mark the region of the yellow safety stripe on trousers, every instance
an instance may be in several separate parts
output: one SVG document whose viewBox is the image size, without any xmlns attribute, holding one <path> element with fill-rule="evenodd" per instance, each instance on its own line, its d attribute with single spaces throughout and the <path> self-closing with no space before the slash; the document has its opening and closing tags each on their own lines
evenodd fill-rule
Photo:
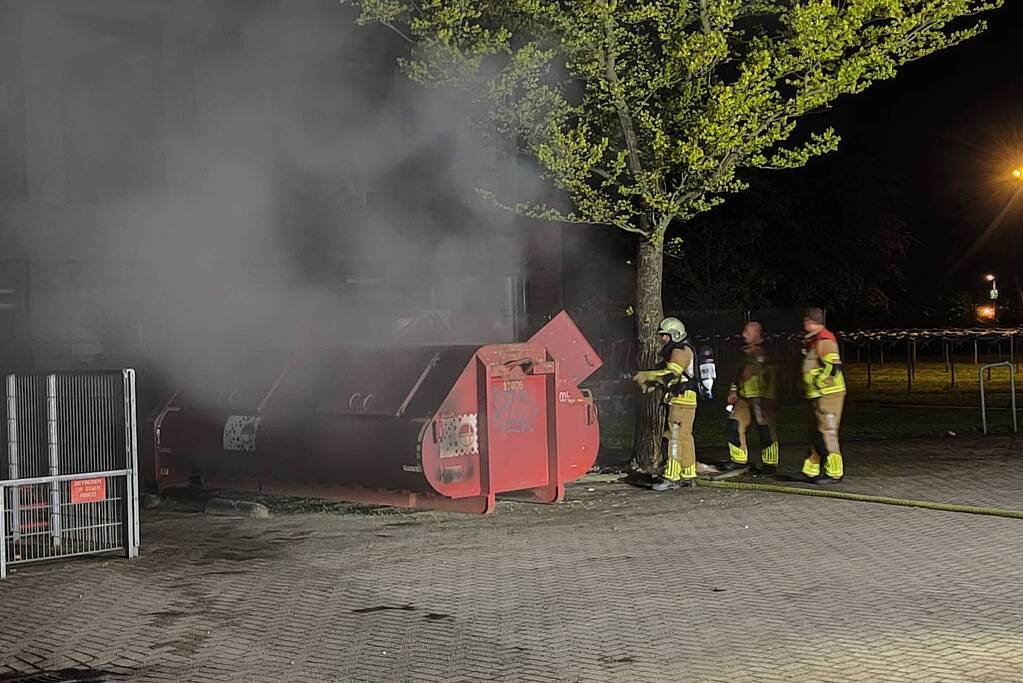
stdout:
<svg viewBox="0 0 1023 683">
<path fill-rule="evenodd" d="M 668 459 L 665 465 L 662 475 L 663 478 L 672 481 L 678 481 L 683 476 L 683 469 L 680 461 L 673 459 Z"/>
<path fill-rule="evenodd" d="M 762 449 L 761 456 L 762 463 L 766 465 L 777 465 L 779 461 L 779 446 L 778 442 L 774 442 Z"/>
<path fill-rule="evenodd" d="M 741 448 L 731 443 L 728 444 L 730 458 L 732 462 L 746 464 L 748 460 L 748 453 Z"/>
<path fill-rule="evenodd" d="M 802 472 L 803 474 L 809 477 L 815 477 L 820 475 L 820 464 L 813 462 L 808 458 L 803 461 Z"/>
<path fill-rule="evenodd" d="M 844 474 L 843 459 L 840 453 L 829 453 L 824 464 L 824 471 L 829 477 L 836 478 L 842 478 Z"/>
<path fill-rule="evenodd" d="M 665 396 L 665 403 L 672 405 L 697 406 L 697 396 L 695 390 L 686 390 L 681 396 L 672 396 L 666 393 Z"/>
<path fill-rule="evenodd" d="M 696 465 L 694 464 L 689 466 L 681 468 L 681 479 L 693 479 L 697 477 Z"/>
</svg>

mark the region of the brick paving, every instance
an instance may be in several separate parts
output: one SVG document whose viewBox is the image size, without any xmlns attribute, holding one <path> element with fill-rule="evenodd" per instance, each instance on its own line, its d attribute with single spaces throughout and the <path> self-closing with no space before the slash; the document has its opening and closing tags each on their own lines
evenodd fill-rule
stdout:
<svg viewBox="0 0 1023 683">
<path fill-rule="evenodd" d="M 504 502 L 490 517 L 427 513 L 377 515 L 291 514 L 264 520 L 208 517 L 179 507 L 144 512 L 142 557 L 132 561 L 114 557 L 21 567 L 0 586 L 0 677 L 63 669 L 101 670 L 106 680 L 145 681 L 873 681 L 1023 681 L 1023 521 L 778 494 L 709 489 L 655 493 L 616 483 L 573 484 L 567 502 L 553 507 Z M 856 444 L 847 447 L 849 478 L 838 489 L 928 500 L 1023 509 L 1023 442 L 993 438 Z M 797 449 L 788 450 L 784 462 L 799 462 Z"/>
</svg>

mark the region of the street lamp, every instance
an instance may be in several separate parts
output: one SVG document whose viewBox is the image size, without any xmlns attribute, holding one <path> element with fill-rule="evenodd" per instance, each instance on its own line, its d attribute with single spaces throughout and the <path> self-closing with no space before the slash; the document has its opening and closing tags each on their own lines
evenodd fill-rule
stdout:
<svg viewBox="0 0 1023 683">
<path fill-rule="evenodd" d="M 989 293 L 989 298 L 995 301 L 998 297 L 998 292 L 996 280 L 996 276 L 993 274 L 988 274 L 984 277 L 987 281 L 991 282 L 991 289 Z"/>
</svg>

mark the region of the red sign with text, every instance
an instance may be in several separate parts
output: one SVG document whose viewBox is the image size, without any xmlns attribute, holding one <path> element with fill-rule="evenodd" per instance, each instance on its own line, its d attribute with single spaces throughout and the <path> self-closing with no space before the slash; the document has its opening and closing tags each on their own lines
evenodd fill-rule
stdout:
<svg viewBox="0 0 1023 683">
<path fill-rule="evenodd" d="M 70 489 L 71 503 L 83 503 L 106 500 L 106 478 L 93 478 L 91 479 L 72 480 Z"/>
</svg>

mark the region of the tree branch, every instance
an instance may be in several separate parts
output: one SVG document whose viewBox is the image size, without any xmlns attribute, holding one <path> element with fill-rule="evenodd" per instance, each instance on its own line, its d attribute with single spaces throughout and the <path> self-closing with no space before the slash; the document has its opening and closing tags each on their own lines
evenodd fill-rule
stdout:
<svg viewBox="0 0 1023 683">
<path fill-rule="evenodd" d="M 596 221 L 578 216 L 568 215 L 540 206 L 534 207 L 545 213 L 530 213 L 528 210 L 524 211 L 519 207 L 510 206 L 497 199 L 492 192 L 478 187 L 477 192 L 482 196 L 488 199 L 497 207 L 515 214 L 536 220 L 573 224 L 613 227 L 640 235 L 646 238 L 651 237 L 650 233 L 627 223 L 618 223 L 603 221 Z"/>
<path fill-rule="evenodd" d="M 701 27 L 704 34 L 711 34 L 711 29 L 709 19 L 707 15 L 707 4 L 706 0 L 700 0 L 699 5 L 699 15 Z"/>
<path fill-rule="evenodd" d="M 395 33 L 403 39 L 407 43 L 414 46 L 415 42 L 413 39 L 390 22 L 382 20 L 379 20 L 380 23 Z"/>
<path fill-rule="evenodd" d="M 637 183 L 646 191 L 645 183 L 642 178 L 643 170 L 642 164 L 639 154 L 639 145 L 634 123 L 626 102 L 620 92 L 620 83 L 615 64 L 615 56 L 613 50 L 613 40 L 611 26 L 610 11 L 605 1 L 605 36 L 608 46 L 604 59 L 605 74 L 609 84 L 614 104 L 624 136 L 625 140 L 629 169 Z"/>
</svg>

